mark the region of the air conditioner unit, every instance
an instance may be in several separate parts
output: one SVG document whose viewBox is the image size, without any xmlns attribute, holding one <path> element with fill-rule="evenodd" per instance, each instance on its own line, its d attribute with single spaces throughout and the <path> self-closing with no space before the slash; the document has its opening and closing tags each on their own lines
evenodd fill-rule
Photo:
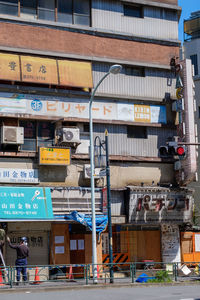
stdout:
<svg viewBox="0 0 200 300">
<path fill-rule="evenodd" d="M 62 127 L 64 128 L 59 129 L 57 133 L 58 139 L 58 143 L 60 144 L 71 143 L 75 143 L 80 144 L 80 132 L 79 128 L 66 127 Z"/>
<path fill-rule="evenodd" d="M 4 144 L 24 144 L 24 127 L 5 126 L 4 126 L 2 126 L 1 129 L 1 143 Z"/>
<path fill-rule="evenodd" d="M 104 169 L 99 168 L 95 168 L 94 171 L 94 178 L 99 179 L 97 178 L 102 178 L 102 177 L 106 176 L 106 170 Z M 91 177 L 91 168 L 89 164 L 85 164 L 87 165 L 84 165 L 84 178 L 86 179 L 90 179 Z"/>
</svg>

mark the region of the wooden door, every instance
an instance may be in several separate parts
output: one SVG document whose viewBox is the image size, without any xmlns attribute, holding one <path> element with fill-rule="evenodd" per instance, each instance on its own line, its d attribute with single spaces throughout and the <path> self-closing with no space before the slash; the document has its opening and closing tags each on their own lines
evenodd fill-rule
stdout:
<svg viewBox="0 0 200 300">
<path fill-rule="evenodd" d="M 85 264 L 85 235 L 83 234 L 70 234 L 70 264 Z M 74 267 L 73 265 L 73 276 L 76 277 L 84 277 L 84 267 Z"/>
<path fill-rule="evenodd" d="M 85 262 L 85 235 L 83 234 L 70 234 L 70 263 L 73 264 L 84 264 Z"/>
<path fill-rule="evenodd" d="M 50 259 L 51 257 L 50 262 L 52 264 L 70 264 L 70 260 L 69 243 L 69 231 L 68 224 L 52 224 L 51 237 L 51 245 L 50 250 L 51 252 Z"/>
</svg>

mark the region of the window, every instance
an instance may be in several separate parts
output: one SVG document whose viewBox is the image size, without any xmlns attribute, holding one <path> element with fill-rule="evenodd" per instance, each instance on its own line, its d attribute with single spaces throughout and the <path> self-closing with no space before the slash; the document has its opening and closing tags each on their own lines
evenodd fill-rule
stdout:
<svg viewBox="0 0 200 300">
<path fill-rule="evenodd" d="M 74 24 L 78 24 L 85 25 L 89 26 L 90 24 L 90 8 L 89 1 L 87 0 L 74 0 Z"/>
<path fill-rule="evenodd" d="M 36 151 L 36 122 L 34 121 L 28 121 L 22 120 L 24 121 L 20 121 L 19 125 L 20 127 L 24 127 L 24 145 L 23 143 L 20 147 L 20 150 L 29 151 Z"/>
<path fill-rule="evenodd" d="M 29 17 L 36 19 L 37 17 L 37 0 L 31 0 L 33 1 L 27 0 L 20 0 L 20 15 L 24 15 L 22 16 L 27 17 L 31 18 Z"/>
<path fill-rule="evenodd" d="M 0 0 L 0 12 L 1 14 L 5 14 L 9 15 L 18 16 L 18 0 Z"/>
<path fill-rule="evenodd" d="M 142 67 L 131 67 L 128 66 L 124 68 L 125 72 L 125 75 L 132 76 L 145 77 L 145 69 Z"/>
<path fill-rule="evenodd" d="M 174 21 L 178 21 L 178 16 L 176 10 L 165 9 L 165 8 L 152 7 L 148 6 L 150 7 L 145 7 L 144 16 L 145 17 L 161 19 L 165 20 Z"/>
<path fill-rule="evenodd" d="M 38 122 L 38 146 L 45 147 L 49 147 L 53 146 L 54 140 L 54 124 L 50 123 L 52 122 L 47 122 L 43 121 L 45 122 Z"/>
<path fill-rule="evenodd" d="M 90 130 L 89 125 L 90 124 L 84 124 L 83 127 L 83 131 L 89 133 Z"/>
<path fill-rule="evenodd" d="M 58 13 L 57 17 L 59 22 L 63 22 L 67 23 L 85 25 L 89 26 L 90 24 L 90 5 L 89 0 L 70 0 L 66 1 L 62 0 L 58 0 Z"/>
<path fill-rule="evenodd" d="M 143 18 L 143 11 L 142 6 L 128 5 L 124 5 L 124 16 L 139 18 Z"/>
<path fill-rule="evenodd" d="M 200 107 L 199 105 L 198 110 L 199 116 L 198 116 L 200 119 Z"/>
<path fill-rule="evenodd" d="M 190 57 L 192 64 L 194 67 L 194 76 L 198 75 L 198 61 L 197 54 L 193 54 L 195 55 L 191 55 Z"/>
<path fill-rule="evenodd" d="M 58 0 L 57 5 L 57 11 L 58 9 L 57 17 L 57 21 L 59 22 L 63 22 L 72 24 L 72 0 L 64 1 L 62 0 Z"/>
<path fill-rule="evenodd" d="M 127 126 L 127 137 L 130 138 L 135 138 L 139 139 L 137 138 L 146 139 L 147 137 L 147 128 L 144 126 Z"/>
<path fill-rule="evenodd" d="M 85 25 L 90 27 L 90 0 L 0 0 L 0 13 L 9 15 L 18 16 L 18 10 L 19 12 L 19 16 L 24 18 L 31 19 L 38 19 L 42 20 L 55 21 L 64 23 Z"/>
<path fill-rule="evenodd" d="M 39 0 L 38 5 L 38 19 L 42 19 L 51 21 L 55 21 L 55 1 L 53 0 Z"/>
<path fill-rule="evenodd" d="M 35 122 L 37 121 L 31 121 L 21 120 L 20 122 L 20 126 L 25 128 L 24 129 L 24 144 L 20 146 L 20 150 L 27 151 L 37 151 L 37 147 L 39 146 L 44 147 L 50 147 L 54 145 L 54 126 L 55 125 L 50 122 L 46 121 Z"/>
</svg>

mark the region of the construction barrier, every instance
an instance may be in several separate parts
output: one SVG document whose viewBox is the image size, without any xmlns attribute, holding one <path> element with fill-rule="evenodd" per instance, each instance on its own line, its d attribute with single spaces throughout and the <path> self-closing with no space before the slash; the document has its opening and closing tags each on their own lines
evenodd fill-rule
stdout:
<svg viewBox="0 0 200 300">
<path fill-rule="evenodd" d="M 200 262 L 193 262 L 168 263 L 158 262 L 154 262 L 154 265 L 144 267 L 144 262 L 114 263 L 112 264 L 106 263 L 95 265 L 97 272 L 97 283 L 112 283 L 117 279 L 116 282 L 123 283 L 133 283 L 140 282 L 137 284 L 143 284 L 149 280 L 156 280 L 157 273 L 166 275 L 171 282 L 190 280 L 194 281 L 195 280 L 199 281 L 200 277 L 199 270 Z M 32 284 L 32 287 L 39 285 L 37 284 L 43 285 L 51 283 L 52 284 L 60 282 L 65 285 L 88 284 L 96 283 L 94 280 L 93 268 L 93 264 L 72 264 L 70 265 L 49 265 L 27 266 L 28 280 L 27 282 L 23 282 L 23 277 L 19 283 L 20 286 Z M 12 267 L 7 267 L 0 269 L 0 289 L 8 288 L 12 288 L 13 286 L 17 286 L 16 274 L 17 266 Z M 139 278 L 143 280 L 137 280 Z"/>
</svg>

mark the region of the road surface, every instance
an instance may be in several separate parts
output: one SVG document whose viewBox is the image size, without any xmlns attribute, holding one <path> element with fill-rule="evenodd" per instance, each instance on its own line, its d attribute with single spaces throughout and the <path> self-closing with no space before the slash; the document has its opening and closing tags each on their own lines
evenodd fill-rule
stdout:
<svg viewBox="0 0 200 300">
<path fill-rule="evenodd" d="M 15 293 L 7 291 L 8 292 L 0 294 L 0 299 L 5 300 L 54 300 L 59 298 L 59 300 L 73 299 L 74 300 L 104 300 L 102 299 L 111 300 L 200 300 L 200 284 L 195 285 L 181 286 L 182 285 L 174 286 L 167 286 L 163 287 L 159 286 L 137 287 L 118 287 L 112 288 L 108 287 L 102 288 L 89 288 L 81 289 L 75 288 L 71 290 L 52 290 L 32 289 L 27 289 L 24 291 L 21 289 L 17 289 Z"/>
</svg>

